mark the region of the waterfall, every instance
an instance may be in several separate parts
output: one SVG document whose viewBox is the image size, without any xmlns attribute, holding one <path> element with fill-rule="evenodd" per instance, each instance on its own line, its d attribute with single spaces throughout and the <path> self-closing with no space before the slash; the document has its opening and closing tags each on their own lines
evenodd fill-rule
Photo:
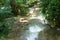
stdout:
<svg viewBox="0 0 60 40">
<path fill-rule="evenodd" d="M 23 40 L 38 40 L 38 36 L 39 32 L 40 32 L 46 28 L 43 24 L 45 18 L 41 13 L 41 12 L 35 14 L 40 14 L 33 17 L 34 18 L 31 17 L 30 21 L 31 19 L 31 21 L 29 25 L 28 26 L 28 30 L 26 30 L 24 34 L 23 33 L 20 39 Z M 28 13 L 34 14 L 35 12 L 34 13 L 35 9 L 36 8 L 29 8 L 30 12 Z"/>
</svg>

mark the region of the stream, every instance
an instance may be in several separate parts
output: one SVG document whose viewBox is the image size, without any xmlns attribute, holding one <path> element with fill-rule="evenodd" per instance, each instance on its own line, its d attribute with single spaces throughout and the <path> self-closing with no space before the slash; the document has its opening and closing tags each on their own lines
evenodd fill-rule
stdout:
<svg viewBox="0 0 60 40">
<path fill-rule="evenodd" d="M 38 13 L 37 14 L 33 19 L 32 18 L 29 24 L 27 29 L 29 30 L 24 30 L 20 37 L 20 40 L 38 40 L 38 37 L 39 33 L 45 29 L 49 29 L 49 27 L 43 24 L 44 17 L 42 16 L 40 12 Z M 31 15 L 33 12 L 34 10 L 35 12 L 34 8 L 29 8 L 30 10 Z"/>
<path fill-rule="evenodd" d="M 15 22 L 15 21 L 11 23 L 9 23 L 10 21 L 8 23 L 12 25 L 12 29 L 14 30 L 8 35 L 9 37 L 8 39 L 5 39 L 2 37 L 2 40 L 60 40 L 60 29 L 57 30 L 56 28 L 52 28 L 49 25 L 45 25 L 48 24 L 48 21 L 45 19 L 45 17 L 42 15 L 42 13 L 39 11 L 39 8 L 34 8 L 32 7 L 32 8 L 29 8 L 30 12 L 29 12 L 31 14 L 31 16 L 27 17 L 27 20 L 24 21 L 23 22 L 28 22 L 28 24 L 25 26 L 23 25 L 23 27 L 20 25 L 21 20 L 19 18 L 21 17 L 18 18 L 19 19 L 18 22 Z M 11 24 L 13 23 L 14 25 Z M 16 25 L 18 25 L 17 27 Z M 15 29 L 13 29 L 14 27 Z M 15 24 L 14 23 L 15 23 Z M 16 30 L 15 30 L 16 29 Z"/>
</svg>

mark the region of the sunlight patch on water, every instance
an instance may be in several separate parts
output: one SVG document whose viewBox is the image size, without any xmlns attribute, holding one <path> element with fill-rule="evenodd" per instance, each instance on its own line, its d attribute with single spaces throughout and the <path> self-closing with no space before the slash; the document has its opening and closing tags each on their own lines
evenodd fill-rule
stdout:
<svg viewBox="0 0 60 40">
<path fill-rule="evenodd" d="M 44 18 L 41 14 L 40 16 L 37 16 L 37 19 L 44 20 L 45 20 L 45 16 Z"/>
<path fill-rule="evenodd" d="M 40 9 L 38 8 L 29 8 L 30 12 L 29 12 L 31 15 L 32 16 L 28 19 L 40 19 L 41 23 L 43 24 L 47 24 L 48 22 L 45 18 L 45 16 L 40 12 L 36 14 L 38 14 L 37 16 L 34 12 L 36 9 L 36 11 Z"/>
<path fill-rule="evenodd" d="M 24 18 L 20 18 L 19 21 L 22 22 L 28 22 L 28 20 Z"/>
</svg>

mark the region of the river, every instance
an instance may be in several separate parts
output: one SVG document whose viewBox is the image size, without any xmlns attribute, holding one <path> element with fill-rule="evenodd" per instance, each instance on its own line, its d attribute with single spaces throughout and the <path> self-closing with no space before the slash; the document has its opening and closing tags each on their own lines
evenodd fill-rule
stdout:
<svg viewBox="0 0 60 40">
<path fill-rule="evenodd" d="M 27 30 L 23 30 L 21 36 L 20 35 L 20 40 L 60 40 L 60 30 L 54 29 L 55 28 L 50 28 L 50 26 L 46 25 L 48 22 L 47 20 L 45 21 L 44 22 L 45 18 L 40 11 L 35 10 L 35 8 L 29 8 L 30 10 L 31 15 L 32 14 L 32 18 L 31 16 L 30 21 L 28 25 L 27 24 L 27 28 L 24 28 Z M 32 13 L 36 13 L 35 14 L 35 15 L 34 17 Z M 36 9 L 38 9 L 37 7 Z"/>
<path fill-rule="evenodd" d="M 20 40 L 38 40 L 38 37 L 39 33 L 45 29 L 49 29 L 49 27 L 43 24 L 44 22 L 43 23 L 44 18 L 41 13 L 42 12 L 39 12 L 35 15 L 37 16 L 31 17 L 31 18 L 30 22 L 28 26 L 27 30 L 24 30 L 20 37 Z M 33 12 L 34 10 L 35 12 L 34 8 L 29 8 L 30 10 L 31 15 Z"/>
<path fill-rule="evenodd" d="M 13 29 L 9 34 L 8 36 L 10 36 L 6 39 L 3 38 L 3 36 L 1 40 L 60 40 L 60 29 L 56 30 L 58 29 L 52 28 L 48 25 L 46 25 L 48 22 L 40 11 L 39 8 L 32 8 L 34 7 L 28 9 L 31 11 L 29 13 L 32 15 L 29 17 L 27 17 L 28 21 L 26 20 L 22 22 L 27 22 L 28 22 L 28 24 L 24 26 L 23 23 L 22 24 L 23 26 L 21 26 L 20 21 L 21 23 L 20 16 L 17 20 L 13 21 L 7 21 L 7 20 L 5 21 L 12 26 L 9 26 Z"/>
</svg>

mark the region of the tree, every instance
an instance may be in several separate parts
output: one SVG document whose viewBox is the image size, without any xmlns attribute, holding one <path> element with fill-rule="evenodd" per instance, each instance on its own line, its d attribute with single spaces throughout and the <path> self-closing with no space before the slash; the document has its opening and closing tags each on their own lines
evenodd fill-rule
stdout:
<svg viewBox="0 0 60 40">
<path fill-rule="evenodd" d="M 20 16 L 22 15 L 22 16 L 26 16 L 29 11 L 29 8 L 30 6 L 33 7 L 34 6 L 34 4 L 37 4 L 35 3 L 36 1 L 35 0 L 0 0 L 0 38 L 1 38 L 1 36 L 5 36 L 5 37 L 8 36 L 9 33 L 10 32 L 9 23 L 6 22 L 5 19 L 9 19 L 9 17 L 15 16 L 14 15 L 20 15 Z M 29 3 L 27 3 L 29 1 Z M 14 20 L 13 18 L 12 20 Z M 33 4 L 33 5 L 32 5 Z"/>
<path fill-rule="evenodd" d="M 59 22 L 60 18 L 60 0 L 42 0 L 41 3 L 42 13 L 45 15 L 47 20 L 49 21 L 51 25 L 56 26 L 60 26 L 60 20 Z"/>
<path fill-rule="evenodd" d="M 19 14 L 23 16 L 24 16 L 25 14 L 26 16 L 29 11 L 29 7 L 35 6 L 33 5 L 37 3 L 37 1 L 33 0 L 10 0 L 10 4 L 13 12 L 14 13 L 17 15 Z"/>
<path fill-rule="evenodd" d="M 10 0 L 10 3 L 13 13 L 15 13 L 15 15 L 18 15 L 19 14 L 24 16 L 25 15 L 28 13 L 28 8 L 25 2 L 23 1 L 25 0 Z"/>
</svg>

